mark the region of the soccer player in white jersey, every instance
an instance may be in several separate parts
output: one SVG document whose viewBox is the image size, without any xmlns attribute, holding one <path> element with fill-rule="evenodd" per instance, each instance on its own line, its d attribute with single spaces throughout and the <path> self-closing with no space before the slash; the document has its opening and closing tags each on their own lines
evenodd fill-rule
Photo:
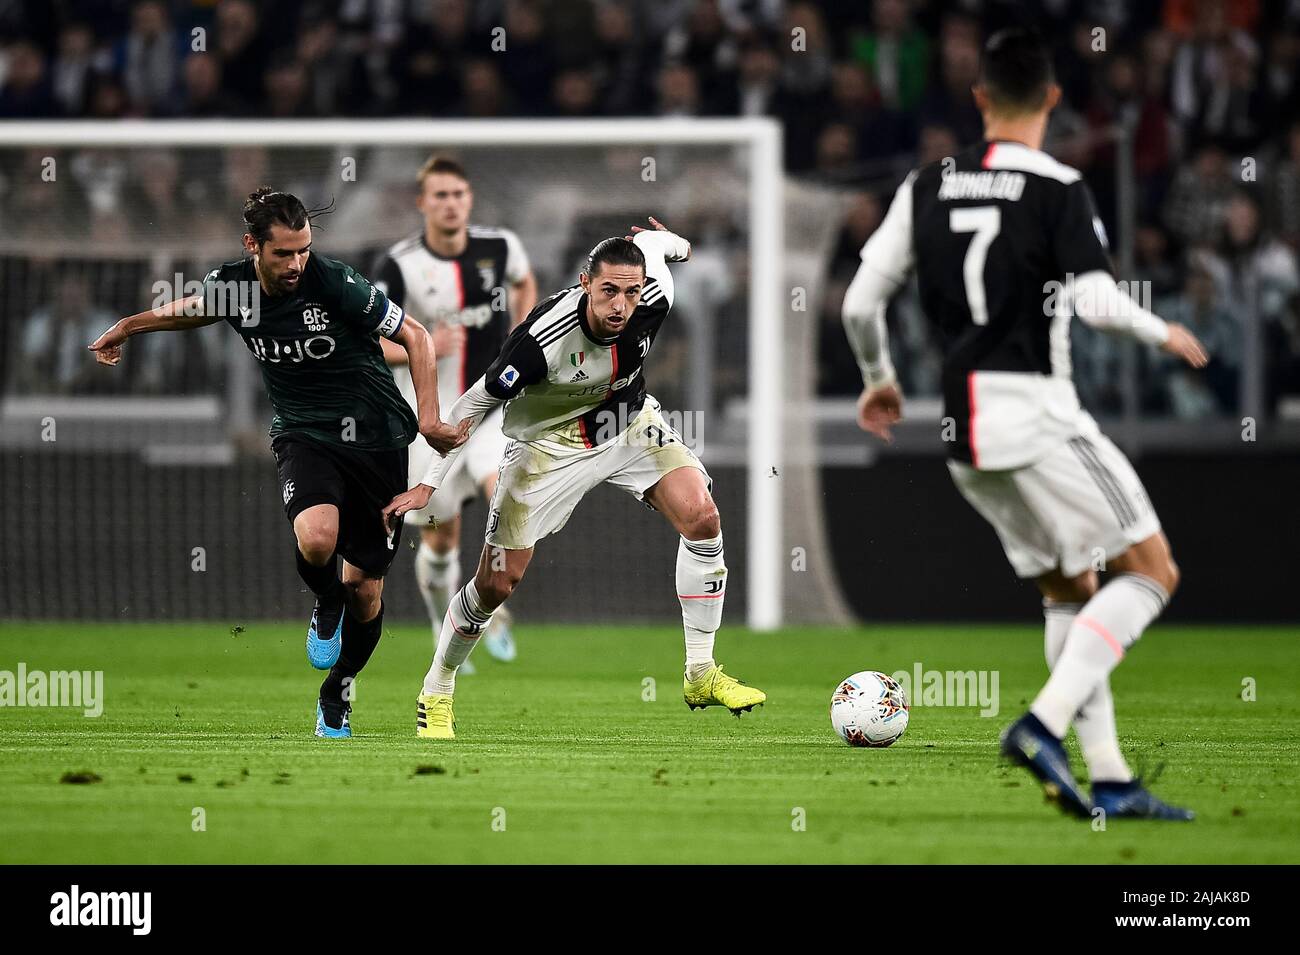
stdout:
<svg viewBox="0 0 1300 955">
<path fill-rule="evenodd" d="M 1165 607 L 1180 578 L 1159 521 L 1134 469 L 1080 406 L 1070 374 L 1069 323 L 1072 312 L 1096 329 L 1131 337 L 1203 368 L 1206 350 L 1186 328 L 1159 319 L 1118 288 L 1111 271 L 1104 232 L 1081 174 L 1040 151 L 1048 116 L 1060 98 L 1048 53 L 1039 37 L 1021 28 L 995 33 L 985 48 L 979 81 L 973 92 L 985 124 L 985 140 L 957 155 L 912 172 L 901 185 L 882 224 L 862 249 L 862 263 L 845 297 L 842 316 L 865 380 L 857 416 L 861 427 L 887 440 L 903 403 L 886 342 L 885 303 L 915 270 L 923 309 L 938 330 L 943 349 L 944 413 L 957 424 L 948 467 L 960 492 L 994 528 L 1018 577 L 1035 579 L 1043 597 L 1048 680 L 1027 713 L 1003 733 L 1002 753 L 1029 769 L 1065 810 L 1086 816 L 1098 807 L 1110 815 L 1190 820 L 1192 813 L 1160 802 L 1129 770 L 1118 743 L 1109 674 Z M 1091 799 L 1079 788 L 1061 743 L 1073 724 L 1093 783 Z M 1103 556 L 1108 580 L 1101 586 L 1094 566 Z"/>
<path fill-rule="evenodd" d="M 560 530 L 585 494 L 600 483 L 610 483 L 660 511 L 680 535 L 675 578 L 683 618 L 686 652 L 684 699 L 691 709 L 722 705 L 738 715 L 767 699 L 764 693 L 729 676 L 713 660 L 714 637 L 720 625 L 727 578 L 719 516 L 706 469 L 665 420 L 657 401 L 646 392 L 642 365 L 673 302 L 674 286 L 667 262 L 688 260 L 690 244 L 652 219 L 653 231 L 634 227 L 633 236 L 606 239 L 591 251 L 578 284 L 548 297 L 513 331 L 492 366 L 448 409 L 446 420 L 471 423 L 470 440 L 483 418 L 505 403 L 504 430 L 510 439 L 490 509 L 486 540 L 476 575 L 453 598 L 443 622 L 436 652 L 417 702 L 417 735 L 427 738 L 454 738 L 453 697 L 456 673 L 525 572 L 539 540 Z M 454 452 L 435 460 L 418 485 L 394 498 L 385 512 L 390 521 L 425 505 L 460 456 Z"/>
<path fill-rule="evenodd" d="M 513 231 L 471 225 L 473 194 L 466 169 L 449 157 L 431 156 L 417 172 L 417 207 L 425 220 L 422 231 L 388 248 L 376 272 L 376 285 L 431 333 L 437 350 L 441 406 L 450 407 L 496 358 L 510 330 L 532 310 L 537 300 L 537 286 L 524 247 Z M 426 507 L 406 513 L 405 523 L 420 530 L 421 539 L 415 562 L 417 583 L 431 620 L 435 644 L 450 597 L 460 588 L 460 538 L 462 505 L 480 491 L 490 501 L 506 444 L 500 411 L 487 416 Z M 507 611 L 496 614 L 483 642 L 490 655 L 507 662 L 517 655 Z M 415 407 L 415 393 L 403 348 L 384 346 L 402 395 Z M 410 447 L 409 484 L 417 484 L 429 464 L 433 449 L 418 440 Z"/>
</svg>

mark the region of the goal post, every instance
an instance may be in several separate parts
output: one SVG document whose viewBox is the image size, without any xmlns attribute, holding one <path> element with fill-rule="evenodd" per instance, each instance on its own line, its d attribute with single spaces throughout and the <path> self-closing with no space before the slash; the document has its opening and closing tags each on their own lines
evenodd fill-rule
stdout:
<svg viewBox="0 0 1300 955">
<path fill-rule="evenodd" d="M 746 597 L 748 626 L 759 631 L 773 630 L 783 624 L 783 513 L 781 483 L 784 423 L 782 333 L 788 297 L 783 287 L 784 193 L 781 126 L 768 118 L 648 119 L 443 121 L 439 120 L 353 120 L 233 121 L 219 120 L 6 122 L 0 137 L 2 149 L 140 150 L 158 148 L 229 150 L 240 147 L 411 147 L 447 149 L 470 147 L 525 147 L 540 151 L 577 146 L 680 147 L 700 146 L 734 148 L 747 170 L 748 309 L 745 428 L 746 506 Z"/>
</svg>

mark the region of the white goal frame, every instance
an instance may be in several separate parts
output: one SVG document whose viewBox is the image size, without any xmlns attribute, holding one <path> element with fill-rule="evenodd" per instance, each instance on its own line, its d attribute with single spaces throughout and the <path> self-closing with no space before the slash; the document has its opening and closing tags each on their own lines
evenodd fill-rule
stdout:
<svg viewBox="0 0 1300 955">
<path fill-rule="evenodd" d="M 748 148 L 750 273 L 749 290 L 747 449 L 747 626 L 758 631 L 778 629 L 783 620 L 783 533 L 780 484 L 783 442 L 783 378 L 781 361 L 783 284 L 784 200 L 781 126 L 769 118 L 697 119 L 641 119 L 595 120 L 305 120 L 281 121 L 171 120 L 8 122 L 0 125 L 0 145 L 41 147 L 238 146 L 301 146 L 327 144 L 417 146 L 477 146 L 499 144 L 538 146 L 607 145 L 734 145 Z"/>
</svg>

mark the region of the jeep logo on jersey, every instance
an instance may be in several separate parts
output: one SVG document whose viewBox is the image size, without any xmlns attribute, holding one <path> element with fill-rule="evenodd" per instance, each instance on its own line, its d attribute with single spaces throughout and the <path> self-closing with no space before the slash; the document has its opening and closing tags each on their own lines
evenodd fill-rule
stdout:
<svg viewBox="0 0 1300 955">
<path fill-rule="evenodd" d="M 499 377 L 498 380 L 501 385 L 508 388 L 512 386 L 519 376 L 518 370 L 512 365 L 507 365 Z"/>
<path fill-rule="evenodd" d="M 249 337 L 244 339 L 257 360 L 261 362 L 279 363 L 285 361 L 297 364 L 308 358 L 315 360 L 322 360 L 329 357 L 334 351 L 336 346 L 335 340 L 322 334 L 310 338 L 287 341 Z"/>
<path fill-rule="evenodd" d="M 310 331 L 318 332 L 326 329 L 328 324 L 327 312 L 318 306 L 313 305 L 304 309 L 302 313 L 304 324 Z"/>
<path fill-rule="evenodd" d="M 569 357 L 570 363 L 575 366 L 580 366 L 585 360 L 585 351 L 580 351 L 575 353 L 571 353 Z"/>
<path fill-rule="evenodd" d="M 636 380 L 642 370 L 638 368 L 633 370 L 630 374 L 611 383 L 606 382 L 594 385 L 576 392 L 577 396 L 599 394 L 621 390 Z M 579 380 L 575 377 L 572 381 Z"/>
</svg>

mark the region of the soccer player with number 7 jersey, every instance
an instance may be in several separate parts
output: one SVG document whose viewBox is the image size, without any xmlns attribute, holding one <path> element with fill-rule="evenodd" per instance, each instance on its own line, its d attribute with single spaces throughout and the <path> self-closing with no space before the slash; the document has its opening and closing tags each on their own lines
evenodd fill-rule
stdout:
<svg viewBox="0 0 1300 955">
<path fill-rule="evenodd" d="M 959 491 L 993 527 L 1017 576 L 1035 580 L 1042 594 L 1049 679 L 1027 712 L 1003 733 L 1002 752 L 1037 777 L 1049 797 L 1073 814 L 1187 820 L 1193 814 L 1160 801 L 1131 772 L 1119 748 L 1109 674 L 1164 608 L 1179 583 L 1179 573 L 1151 502 L 1131 464 L 1080 406 L 1070 374 L 1069 319 L 1075 313 L 1092 327 L 1153 345 L 1199 369 L 1208 361 L 1203 346 L 1186 328 L 1161 320 L 1120 290 L 1112 275 L 1104 230 L 1081 174 L 1041 151 L 1048 115 L 1061 97 L 1045 45 L 1034 33 L 1015 27 L 992 36 L 985 49 L 974 97 L 984 119 L 985 142 L 911 173 L 899 188 L 885 219 L 863 248 L 860 268 L 845 296 L 842 316 L 866 383 L 858 408 L 859 426 L 888 440 L 892 424 L 901 418 L 901 395 L 888 354 L 884 310 L 889 299 L 915 270 L 923 309 L 943 343 L 943 414 L 957 425 L 948 467 Z M 1074 726 L 1093 783 L 1089 797 L 1071 773 L 1062 740 Z M 1109 575 L 1103 586 L 1097 577 L 1098 556 Z"/>
</svg>

